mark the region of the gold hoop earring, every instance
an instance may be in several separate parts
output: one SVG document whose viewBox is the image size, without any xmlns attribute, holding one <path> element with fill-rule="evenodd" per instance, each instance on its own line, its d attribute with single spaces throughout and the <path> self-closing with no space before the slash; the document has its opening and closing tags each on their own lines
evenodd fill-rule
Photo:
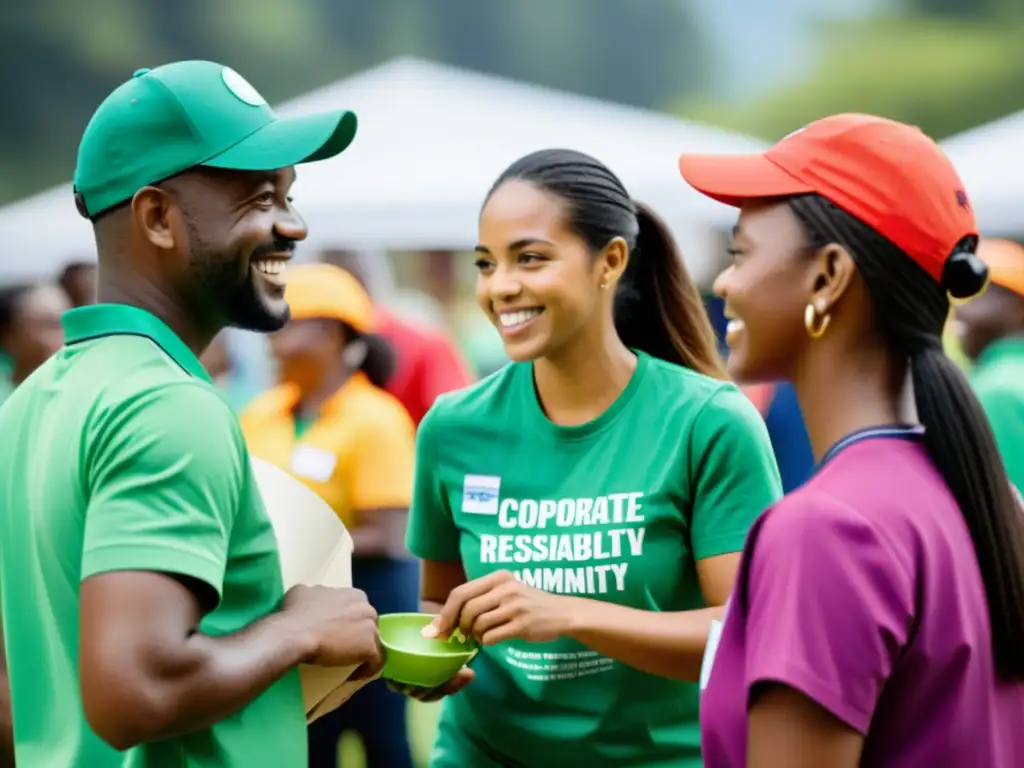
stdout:
<svg viewBox="0 0 1024 768">
<path fill-rule="evenodd" d="M 829 314 L 822 315 L 820 322 L 817 322 L 816 309 L 812 303 L 808 303 L 805 308 L 804 317 L 805 328 L 809 336 L 813 340 L 820 339 L 826 331 L 829 325 L 831 319 Z"/>
</svg>

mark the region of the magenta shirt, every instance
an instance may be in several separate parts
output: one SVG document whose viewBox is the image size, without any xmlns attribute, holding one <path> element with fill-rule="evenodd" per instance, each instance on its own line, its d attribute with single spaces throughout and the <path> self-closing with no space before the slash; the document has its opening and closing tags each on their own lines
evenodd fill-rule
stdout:
<svg viewBox="0 0 1024 768">
<path fill-rule="evenodd" d="M 768 510 L 752 528 L 701 704 L 703 754 L 706 768 L 746 767 L 748 694 L 760 682 L 777 681 L 805 694 L 865 736 L 863 765 L 879 768 L 1013 768 L 1024 765 L 1024 685 L 997 683 L 994 673 L 986 599 L 970 536 L 955 501 L 918 439 L 873 438 L 838 452 L 808 483 Z"/>
</svg>

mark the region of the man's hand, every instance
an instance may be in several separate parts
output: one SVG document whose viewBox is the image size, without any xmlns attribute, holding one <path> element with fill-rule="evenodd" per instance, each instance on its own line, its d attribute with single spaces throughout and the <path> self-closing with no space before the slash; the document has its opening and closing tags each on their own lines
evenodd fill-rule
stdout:
<svg viewBox="0 0 1024 768">
<path fill-rule="evenodd" d="M 374 677 L 382 668 L 383 656 L 377 624 L 377 612 L 370 604 L 364 592 L 357 589 L 298 585 L 289 590 L 284 599 L 282 611 L 300 626 L 307 627 L 315 650 L 308 663 L 328 667 L 341 667 L 355 665 L 359 667 L 353 675 L 354 680 Z"/>
</svg>

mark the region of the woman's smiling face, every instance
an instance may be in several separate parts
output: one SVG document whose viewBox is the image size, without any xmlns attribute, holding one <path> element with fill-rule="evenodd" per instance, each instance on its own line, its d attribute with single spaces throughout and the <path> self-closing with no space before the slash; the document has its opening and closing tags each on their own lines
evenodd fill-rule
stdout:
<svg viewBox="0 0 1024 768">
<path fill-rule="evenodd" d="M 600 289 L 605 256 L 592 254 L 585 241 L 568 226 L 564 201 L 526 181 L 510 180 L 500 185 L 490 197 L 481 212 L 476 256 L 479 273 L 476 289 L 477 300 L 484 312 L 501 334 L 507 355 L 515 361 L 532 360 L 555 353 L 592 324 L 601 322 L 605 292 Z"/>
<path fill-rule="evenodd" d="M 805 233 L 788 204 L 780 201 L 755 201 L 743 205 L 733 234 L 732 263 L 715 281 L 714 292 L 724 300 L 728 324 L 726 341 L 729 346 L 728 371 L 736 381 L 750 382 L 789 379 L 796 359 L 809 339 L 804 323 L 804 313 L 813 290 L 817 266 L 807 250 Z"/>
</svg>

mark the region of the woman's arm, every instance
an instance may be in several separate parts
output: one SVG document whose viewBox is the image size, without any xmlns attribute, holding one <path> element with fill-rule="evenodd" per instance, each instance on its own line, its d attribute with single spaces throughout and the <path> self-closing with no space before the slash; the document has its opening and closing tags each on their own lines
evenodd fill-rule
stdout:
<svg viewBox="0 0 1024 768">
<path fill-rule="evenodd" d="M 355 554 L 360 557 L 376 557 L 399 558 L 408 555 L 404 540 L 408 517 L 408 509 L 376 509 L 359 511 L 354 516 L 359 523 L 350 530 Z"/>
<path fill-rule="evenodd" d="M 349 530 L 352 537 L 355 557 L 403 558 L 408 556 L 405 538 L 413 492 L 415 443 L 413 426 L 410 418 L 397 402 L 381 400 L 367 402 L 360 417 L 364 419 L 353 458 L 344 472 L 347 485 L 345 492 L 350 507 L 352 524 Z"/>
<path fill-rule="evenodd" d="M 855 768 L 859 765 L 864 740 L 862 735 L 806 696 L 790 687 L 779 684 L 761 684 L 752 691 L 748 723 L 747 768 L 817 768 L 822 765 L 834 768 Z"/>
<path fill-rule="evenodd" d="M 807 488 L 788 497 L 761 521 L 747 543 L 746 559 L 737 593 L 743 596 L 730 610 L 714 665 L 729 672 L 710 680 L 718 694 L 747 702 L 748 766 L 759 768 L 827 766 L 850 768 L 860 764 L 860 754 L 880 701 L 914 628 L 918 588 L 913 549 L 894 543 L 890 530 L 827 493 Z"/>
<path fill-rule="evenodd" d="M 449 580 L 428 593 L 434 603 L 447 591 L 448 597 L 434 622 L 434 636 L 447 637 L 457 627 L 464 636 L 474 635 L 485 645 L 493 645 L 514 638 L 535 642 L 549 641 L 568 635 L 607 656 L 656 675 L 683 680 L 698 680 L 711 621 L 721 615 L 738 567 L 739 555 L 731 554 L 701 561 L 698 570 L 707 601 L 718 606 L 699 610 L 667 613 L 629 608 L 591 599 L 557 595 L 524 584 L 508 571 L 498 571 L 470 582 L 458 583 L 465 575 L 455 573 L 455 563 L 446 571 Z"/>
<path fill-rule="evenodd" d="M 605 655 L 655 675 L 698 682 L 711 620 L 720 619 L 735 582 L 747 532 L 759 514 L 781 496 L 781 483 L 763 420 L 749 401 L 737 388 L 724 386 L 704 405 L 694 422 L 689 441 L 685 471 L 693 502 L 688 512 L 688 536 L 706 609 L 681 612 L 650 612 L 580 599 L 569 635 Z"/>
<path fill-rule="evenodd" d="M 568 635 L 604 655 L 655 675 L 694 682 L 698 680 L 711 621 L 721 618 L 739 566 L 740 554 L 734 553 L 707 558 L 697 562 L 697 571 L 705 601 L 709 608 L 682 612 L 660 612 L 635 609 L 588 599 L 564 598 L 575 601 L 569 613 L 571 625 Z"/>
<path fill-rule="evenodd" d="M 455 525 L 446 496 L 439 480 L 440 468 L 436 430 L 436 422 L 443 407 L 440 401 L 426 415 L 420 425 L 416 440 L 416 455 L 412 502 L 406 535 L 406 542 L 410 552 L 421 559 L 421 605 L 424 612 L 437 614 L 452 593 L 468 580 L 461 559 L 459 530 Z M 452 680 L 434 690 L 401 686 L 401 691 L 422 701 L 431 701 L 456 693 L 473 679 L 475 673 L 464 666 Z"/>
</svg>

